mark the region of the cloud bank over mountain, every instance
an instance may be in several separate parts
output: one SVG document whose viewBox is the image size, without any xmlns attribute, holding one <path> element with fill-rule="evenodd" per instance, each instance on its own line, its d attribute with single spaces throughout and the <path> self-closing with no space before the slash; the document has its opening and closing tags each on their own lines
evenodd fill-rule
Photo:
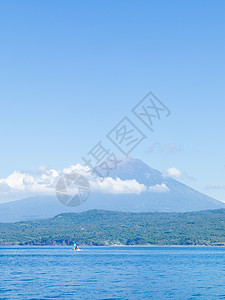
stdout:
<svg viewBox="0 0 225 300">
<path fill-rule="evenodd" d="M 174 179 L 180 178 L 182 174 L 180 170 L 174 167 L 171 167 L 164 171 L 163 176 L 163 177 L 167 178 L 166 177 L 176 178 Z"/>
<path fill-rule="evenodd" d="M 100 170 L 91 170 L 85 166 L 79 164 L 71 166 L 62 170 L 61 172 L 53 169 L 48 169 L 42 166 L 35 171 L 23 172 L 16 171 L 7 177 L 0 179 L 0 198 L 2 202 L 0 205 L 0 222 L 11 222 L 23 220 L 28 220 L 48 218 L 64 212 L 79 212 L 94 209 L 99 209 L 119 211 L 142 212 L 146 212 L 150 211 L 157 212 L 180 212 L 222 208 L 225 204 L 191 188 L 173 178 L 179 176 L 179 170 L 175 168 L 170 168 L 164 173 L 152 168 L 139 159 L 125 158 L 118 161 L 117 167 L 113 169 L 103 178 L 98 176 Z M 60 189 L 56 190 L 70 198 L 77 194 L 79 189 L 76 184 L 72 184 L 75 178 L 79 178 L 79 176 L 70 175 L 72 171 L 84 176 L 89 183 L 91 190 L 84 202 L 80 200 L 80 205 L 72 207 L 65 204 L 56 197 L 55 190 L 56 182 Z M 76 182 L 79 188 L 79 181 Z M 16 199 L 18 201 L 8 201 Z M 80 182 L 82 186 L 82 177 Z"/>
<path fill-rule="evenodd" d="M 160 183 L 162 184 L 158 184 L 151 186 L 149 186 L 149 191 L 152 192 L 162 193 L 163 192 L 168 192 L 170 190 L 166 184 L 164 183 Z"/>
<path fill-rule="evenodd" d="M 0 201 L 1 203 L 5 202 L 33 196 L 55 195 L 55 188 L 56 184 L 60 177 L 64 175 L 69 173 L 76 172 L 84 176 L 88 181 L 90 185 L 91 190 L 107 194 L 139 194 L 143 192 L 148 190 L 148 187 L 134 179 L 128 180 L 122 180 L 119 178 L 114 178 L 108 177 L 103 180 L 97 176 L 86 166 L 80 164 L 76 164 L 62 170 L 63 171 L 59 171 L 52 169 L 48 169 L 43 166 L 39 167 L 35 172 L 25 172 L 15 171 L 7 177 L 0 179 Z"/>
</svg>

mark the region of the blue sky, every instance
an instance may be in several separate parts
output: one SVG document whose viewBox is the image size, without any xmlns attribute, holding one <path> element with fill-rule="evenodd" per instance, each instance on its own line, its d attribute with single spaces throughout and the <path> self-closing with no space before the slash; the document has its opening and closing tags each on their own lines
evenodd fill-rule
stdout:
<svg viewBox="0 0 225 300">
<path fill-rule="evenodd" d="M 0 153 L 0 178 L 6 177 L 16 170 L 24 171 L 37 169 L 41 164 L 48 168 L 61 169 L 82 161 L 81 158 L 101 139 L 116 152 L 105 136 L 125 115 L 134 119 L 130 111 L 150 90 L 165 103 L 172 112 L 170 116 L 157 122 L 153 133 L 149 132 L 138 120 L 135 124 L 143 130 L 147 137 L 130 155 L 142 159 L 152 167 L 162 171 L 172 167 L 178 168 L 183 174 L 180 180 L 202 192 L 221 200 L 225 201 L 225 136 L 224 132 L 225 88 L 225 34 L 224 1 L 99 1 L 21 1 L 0 1 L 0 25 L 1 35 L 0 78 L 1 82 L 0 97 L 1 108 L 0 113 L 1 142 Z"/>
</svg>

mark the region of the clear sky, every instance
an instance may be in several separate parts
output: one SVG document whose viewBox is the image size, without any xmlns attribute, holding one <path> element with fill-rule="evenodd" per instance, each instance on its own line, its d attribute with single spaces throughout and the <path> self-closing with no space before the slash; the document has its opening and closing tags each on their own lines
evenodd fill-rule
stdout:
<svg viewBox="0 0 225 300">
<path fill-rule="evenodd" d="M 225 109 L 225 1 L 221 0 L 164 1 L 160 0 L 136 1 L 84 1 L 54 0 L 40 1 L 0 1 L 0 53 L 0 120 L 1 136 L 0 159 L 0 178 L 8 176 L 16 170 L 23 171 L 36 169 L 41 165 L 58 170 L 80 162 L 82 157 L 101 139 L 115 151 L 105 135 L 127 114 L 148 137 L 129 155 L 143 160 L 152 167 L 161 171 L 171 167 L 179 169 L 182 173 L 181 181 L 202 192 L 221 200 L 225 201 L 225 119 L 224 115 Z M 157 122 L 153 134 L 149 131 L 131 114 L 131 110 L 150 90 L 171 110 L 171 115 Z"/>
</svg>

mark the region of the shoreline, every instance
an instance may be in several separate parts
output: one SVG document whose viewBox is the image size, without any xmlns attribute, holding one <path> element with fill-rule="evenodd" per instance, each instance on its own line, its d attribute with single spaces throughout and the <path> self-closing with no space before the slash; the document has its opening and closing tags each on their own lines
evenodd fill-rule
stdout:
<svg viewBox="0 0 225 300">
<path fill-rule="evenodd" d="M 159 248 L 178 247 L 182 248 L 186 247 L 190 248 L 199 247 L 225 247 L 225 244 L 220 244 L 216 245 L 217 244 L 213 245 L 78 245 L 79 247 L 86 248 L 101 248 L 106 247 L 104 248 L 117 247 L 127 247 L 132 248 L 136 247 L 145 248 L 154 248 L 161 247 Z M 27 245 L 9 244 L 0 244 L 0 247 L 4 248 L 5 247 L 28 247 L 58 247 L 71 248 L 74 246 L 70 245 L 51 245 L 53 244 L 45 245 L 40 245 L 36 244 L 32 245 Z"/>
</svg>

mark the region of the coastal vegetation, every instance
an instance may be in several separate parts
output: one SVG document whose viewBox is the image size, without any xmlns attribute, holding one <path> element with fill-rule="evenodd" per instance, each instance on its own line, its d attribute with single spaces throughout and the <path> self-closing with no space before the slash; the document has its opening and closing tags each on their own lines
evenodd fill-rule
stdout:
<svg viewBox="0 0 225 300">
<path fill-rule="evenodd" d="M 69 213 L 61 214 L 49 219 L 12 223 L 0 223 L 0 245 L 71 245 L 75 242 L 79 245 L 180 245 L 225 245 L 225 209 L 183 213 L 155 213 L 151 212 L 141 213 L 120 212 L 97 210 L 92 210 L 80 213 Z"/>
</svg>

